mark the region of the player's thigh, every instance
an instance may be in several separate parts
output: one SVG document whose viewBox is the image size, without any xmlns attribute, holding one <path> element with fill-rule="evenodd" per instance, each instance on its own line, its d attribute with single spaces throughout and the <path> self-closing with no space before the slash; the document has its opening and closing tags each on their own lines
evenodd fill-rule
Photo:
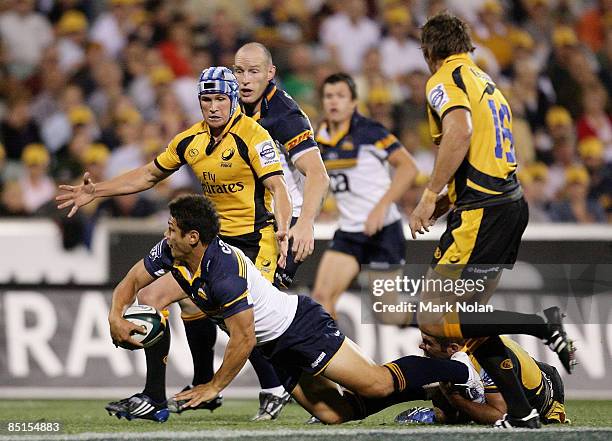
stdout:
<svg viewBox="0 0 612 441">
<path fill-rule="evenodd" d="M 357 260 L 354 256 L 333 250 L 326 250 L 318 266 L 314 287 L 314 291 L 315 295 L 321 298 L 332 299 L 336 298 L 349 287 L 353 279 L 359 274 L 360 266 Z"/>
<path fill-rule="evenodd" d="M 339 385 L 321 375 L 317 376 L 313 376 L 305 373 L 301 377 L 299 383 L 292 392 L 292 396 L 303 408 L 326 424 L 338 424 L 353 419 L 353 408 L 340 388 Z"/>
<path fill-rule="evenodd" d="M 139 303 L 149 305 L 161 310 L 165 308 L 172 303 L 178 301 L 187 297 L 183 290 L 170 273 L 167 273 L 139 291 L 138 296 L 137 295 Z"/>
<path fill-rule="evenodd" d="M 388 369 L 375 363 L 373 360 L 366 356 L 356 344 L 346 336 L 344 343 L 337 352 L 320 375 L 322 375 L 332 381 L 337 383 L 355 393 L 368 397 L 383 397 L 392 393 L 394 389 L 393 379 Z"/>
</svg>

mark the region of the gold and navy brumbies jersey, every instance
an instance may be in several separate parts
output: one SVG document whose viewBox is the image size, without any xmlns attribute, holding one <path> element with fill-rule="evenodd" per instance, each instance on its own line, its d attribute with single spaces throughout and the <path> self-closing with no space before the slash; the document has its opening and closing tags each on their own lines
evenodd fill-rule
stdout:
<svg viewBox="0 0 612 441">
<path fill-rule="evenodd" d="M 439 144 L 442 136 L 442 120 L 447 113 L 457 108 L 464 108 L 471 112 L 472 126 L 472 135 L 468 153 L 448 185 L 450 199 L 459 208 L 468 209 L 496 205 L 520 199 L 522 195 L 522 190 L 516 176 L 517 163 L 513 146 L 512 115 L 508 103 L 491 78 L 474 64 L 467 53 L 453 55 L 445 59 L 436 73 L 428 80 L 426 88 L 430 131 L 435 144 Z"/>
<path fill-rule="evenodd" d="M 237 236 L 255 232 L 268 225 L 273 223 L 272 196 L 262 183 L 266 178 L 283 173 L 277 148 L 267 131 L 254 121 L 237 109 L 224 130 L 221 141 L 215 144 L 207 124 L 203 120 L 176 136 L 154 162 L 163 171 L 174 171 L 186 164 L 190 166 L 201 183 L 204 194 L 212 200 L 219 215 L 221 228 L 220 234 L 227 236 Z"/>
<path fill-rule="evenodd" d="M 346 126 L 332 137 L 329 136 L 327 129 L 327 122 L 323 121 L 316 131 L 316 140 L 320 148 L 322 157 L 328 171 L 355 167 L 362 146 L 373 146 L 387 156 L 402 146 L 398 139 L 381 124 L 360 114 L 356 110 Z"/>
<path fill-rule="evenodd" d="M 550 379 L 546 378 L 537 362 L 515 341 L 506 337 L 500 337 L 507 349 L 510 356 L 511 365 L 508 366 L 515 369 L 527 399 L 532 406 L 542 415 L 546 414 L 553 401 L 553 387 Z M 480 365 L 469 349 L 464 348 L 468 353 L 469 357 L 477 372 L 479 372 L 484 383 L 485 393 L 498 393 L 499 391 L 491 378 Z"/>
<path fill-rule="evenodd" d="M 217 323 L 223 326 L 223 320 L 253 306 L 248 297 L 247 266 L 245 258 L 217 237 L 209 245 L 204 254 L 200 265 L 195 273 L 191 274 L 187 267 L 173 258 L 166 239 L 160 240 L 143 260 L 146 269 L 152 277 L 158 278 L 170 271 L 176 281 L 190 298 L 206 315 Z"/>
<path fill-rule="evenodd" d="M 250 115 L 248 106 L 245 106 L 245 112 L 265 128 L 278 145 L 284 147 L 290 159 L 294 162 L 302 153 L 318 147 L 314 139 L 313 129 L 308 118 L 293 99 L 284 90 L 278 89 L 274 81 L 270 81 L 263 95 L 259 112 Z"/>
</svg>

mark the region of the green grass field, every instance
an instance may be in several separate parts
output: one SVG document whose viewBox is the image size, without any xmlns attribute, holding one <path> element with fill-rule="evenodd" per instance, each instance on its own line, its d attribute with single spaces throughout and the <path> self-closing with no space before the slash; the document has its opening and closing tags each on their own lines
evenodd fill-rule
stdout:
<svg viewBox="0 0 612 441">
<path fill-rule="evenodd" d="M 498 441 L 519 439 L 516 432 L 495 432 L 488 428 L 472 426 L 435 427 L 429 426 L 399 426 L 393 423 L 394 416 L 404 408 L 427 403 L 413 403 L 392 407 L 363 421 L 336 426 L 310 425 L 303 424 L 310 416 L 296 404 L 288 405 L 277 421 L 254 423 L 248 421 L 257 408 L 256 400 L 226 400 L 223 406 L 213 413 L 206 411 L 187 412 L 182 415 L 172 415 L 168 421 L 162 424 L 139 420 L 131 421 L 109 417 L 103 407 L 106 401 L 40 400 L 33 401 L 19 400 L 0 401 L 0 440 L 67 439 L 71 440 L 144 439 L 151 440 L 174 439 L 194 440 L 209 439 L 238 439 L 261 440 L 286 439 L 311 441 L 337 439 L 354 441 L 359 440 L 389 440 L 417 438 L 422 441 L 443 439 L 449 441 L 465 439 L 472 441 L 491 439 Z M 575 400 L 567 403 L 568 414 L 574 423 L 570 426 L 550 426 L 538 432 L 521 433 L 520 439 L 549 440 L 612 440 L 612 401 L 597 401 Z M 62 425 L 62 434 L 31 433 L 27 435 L 7 432 L 7 422 L 41 421 L 59 421 Z"/>
</svg>

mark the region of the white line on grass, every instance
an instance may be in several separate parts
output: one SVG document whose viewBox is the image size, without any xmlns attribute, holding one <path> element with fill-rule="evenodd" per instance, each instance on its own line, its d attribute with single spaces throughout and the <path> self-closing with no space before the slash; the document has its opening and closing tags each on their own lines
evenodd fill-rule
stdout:
<svg viewBox="0 0 612 441">
<path fill-rule="evenodd" d="M 227 430 L 223 429 L 200 431 L 171 432 L 167 431 L 149 432 L 120 432 L 98 433 L 85 433 L 69 435 L 26 435 L 8 436 L 0 435 L 0 441 L 58 441 L 62 440 L 71 441 L 123 440 L 128 439 L 158 439 L 165 438 L 175 440 L 210 439 L 228 439 L 262 437 L 275 437 L 343 435 L 349 436 L 360 435 L 412 435 L 438 433 L 459 434 L 496 433 L 510 433 L 504 430 L 500 431 L 489 427 L 421 427 L 417 428 L 368 429 L 352 428 L 298 429 L 260 430 Z M 512 433 L 520 432 L 539 433 L 545 432 L 552 433 L 570 433 L 591 432 L 608 433 L 612 434 L 612 427 L 553 427 L 549 426 L 536 431 L 529 429 L 512 429 Z"/>
</svg>

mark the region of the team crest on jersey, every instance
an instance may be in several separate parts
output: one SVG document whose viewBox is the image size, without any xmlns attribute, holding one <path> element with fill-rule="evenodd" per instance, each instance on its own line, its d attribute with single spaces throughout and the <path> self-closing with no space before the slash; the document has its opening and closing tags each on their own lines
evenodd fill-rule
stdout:
<svg viewBox="0 0 612 441">
<path fill-rule="evenodd" d="M 444 86 L 441 82 L 433 88 L 430 92 L 428 96 L 428 100 L 433 109 L 439 114 L 444 105 L 448 103 L 450 99 Z"/>
<path fill-rule="evenodd" d="M 276 163 L 280 163 L 280 159 L 274 146 L 273 142 L 271 140 L 267 140 L 257 145 L 256 144 L 255 148 L 259 156 L 259 158 L 262 168 Z"/>
<path fill-rule="evenodd" d="M 195 158 L 199 153 L 199 151 L 197 149 L 193 148 L 188 151 L 188 155 L 192 158 Z"/>
<path fill-rule="evenodd" d="M 513 368 L 513 364 L 511 360 L 509 359 L 504 359 L 500 364 L 500 366 L 502 369 L 509 370 Z"/>
<path fill-rule="evenodd" d="M 223 151 L 221 156 L 223 160 L 224 161 L 228 161 L 234 156 L 235 150 L 233 147 L 231 147 Z"/>
</svg>

